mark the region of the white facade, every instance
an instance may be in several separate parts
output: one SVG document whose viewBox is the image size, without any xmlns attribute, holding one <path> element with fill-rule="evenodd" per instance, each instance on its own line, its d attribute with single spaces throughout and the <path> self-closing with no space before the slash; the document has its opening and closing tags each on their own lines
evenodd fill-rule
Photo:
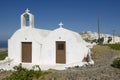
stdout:
<svg viewBox="0 0 120 80">
<path fill-rule="evenodd" d="M 110 44 L 120 43 L 120 36 L 114 36 L 113 38 L 112 36 L 112 42 L 111 40 Z"/>
<path fill-rule="evenodd" d="M 84 58 L 89 57 L 88 63 L 89 62 L 93 61 L 92 60 L 90 56 L 90 49 L 87 47 L 88 45 L 81 37 L 78 33 L 71 31 L 62 27 L 63 24 L 61 22 L 59 25 L 60 27 L 52 31 L 48 30 L 44 30 L 35 28 L 34 25 L 34 17 L 30 12 L 29 14 L 29 10 L 25 10 L 27 11 L 21 15 L 21 28 L 16 31 L 8 41 L 8 56 L 9 58 L 14 60 L 14 63 L 18 64 L 21 63 L 29 63 L 35 65 L 52 65 L 63 64 L 65 65 L 74 63 L 79 62 L 81 62 L 82 63 Z M 23 48 L 22 43 L 29 42 L 30 42 L 32 46 L 31 51 L 31 61 L 25 62 L 26 61 L 22 60 L 23 58 Z M 64 42 L 64 43 L 64 47 L 61 47 L 62 46 L 61 44 L 63 43 L 59 43 L 60 47 L 59 46 L 60 50 L 57 50 L 57 46 L 57 42 Z M 62 51 L 64 53 L 61 58 Z M 61 50 L 64 48 L 64 51 Z M 27 24 L 27 20 L 29 21 Z M 57 58 L 59 58 L 58 60 L 57 62 Z M 23 59 L 25 59 L 28 57 L 26 56 L 27 57 Z M 27 49 L 26 52 L 27 54 Z M 60 60 L 60 64 L 59 62 Z M 66 60 L 63 60 L 64 59 Z"/>
</svg>

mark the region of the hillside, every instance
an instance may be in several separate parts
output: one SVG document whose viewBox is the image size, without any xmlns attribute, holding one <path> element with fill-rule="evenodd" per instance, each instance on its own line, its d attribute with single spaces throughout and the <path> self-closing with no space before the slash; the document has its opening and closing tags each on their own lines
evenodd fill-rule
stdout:
<svg viewBox="0 0 120 80">
<path fill-rule="evenodd" d="M 72 68 L 68 68 L 68 69 L 60 71 L 56 70 L 48 70 L 53 73 L 51 73 L 44 77 L 44 80 L 119 80 L 120 76 L 120 69 L 115 68 L 111 67 L 112 62 L 114 58 L 119 56 L 120 58 L 120 51 L 114 50 L 113 50 L 107 46 L 101 46 L 97 45 L 93 47 L 92 52 L 92 57 L 95 62 L 95 64 L 94 65 L 90 65 L 85 67 L 82 67 L 76 66 Z M 4 77 L 8 76 L 13 72 L 7 71 L 1 71 L 0 74 L 1 74 L 0 76 L 0 80 Z"/>
<path fill-rule="evenodd" d="M 88 66 L 84 67 L 80 67 L 76 66 L 77 67 L 72 68 L 62 71 L 58 71 L 54 70 L 54 74 L 53 72 L 52 77 L 55 77 L 55 79 L 57 75 L 57 80 L 67 80 L 65 79 L 70 80 L 119 80 L 120 76 L 120 69 L 115 68 L 111 67 L 112 62 L 114 58 L 120 56 L 120 51 L 117 51 L 113 50 L 106 46 L 97 46 L 99 45 L 95 46 L 92 50 L 92 55 L 93 59 L 95 62 L 95 64 L 93 65 Z"/>
</svg>

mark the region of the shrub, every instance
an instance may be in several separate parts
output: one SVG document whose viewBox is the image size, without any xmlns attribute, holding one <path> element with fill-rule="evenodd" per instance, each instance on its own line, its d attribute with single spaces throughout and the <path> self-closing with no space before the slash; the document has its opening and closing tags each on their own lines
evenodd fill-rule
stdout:
<svg viewBox="0 0 120 80">
<path fill-rule="evenodd" d="M 29 70 L 25 68 L 22 67 L 22 64 L 18 65 L 20 66 L 16 66 L 13 68 L 14 70 L 13 74 L 9 77 L 4 78 L 3 80 L 34 80 L 43 79 L 44 77 L 44 75 L 48 74 L 51 72 L 43 71 L 45 72 L 41 71 L 41 70 L 39 66 L 34 66 L 39 68 L 37 69 L 39 70 L 34 70 L 34 68 Z"/>
<path fill-rule="evenodd" d="M 113 49 L 118 50 L 120 50 L 120 44 L 118 43 L 116 44 L 109 44 L 108 46 Z"/>
<path fill-rule="evenodd" d="M 112 40 L 112 37 L 108 37 L 108 42 L 109 44 Z"/>
<path fill-rule="evenodd" d="M 120 57 L 116 58 L 113 60 L 113 62 L 112 66 L 116 68 L 119 68 L 120 70 Z"/>
<path fill-rule="evenodd" d="M 0 60 L 4 60 L 8 55 L 7 51 L 3 51 L 5 52 L 1 52 L 0 55 Z"/>
<path fill-rule="evenodd" d="M 75 68 L 79 68 L 79 65 L 76 65 Z"/>
<path fill-rule="evenodd" d="M 97 43 L 97 39 L 94 39 L 94 41 L 93 39 L 91 43 L 95 43 L 93 42 Z"/>
<path fill-rule="evenodd" d="M 97 40 L 98 44 L 103 44 L 104 40 L 103 36 L 102 38 L 100 38 Z"/>
</svg>

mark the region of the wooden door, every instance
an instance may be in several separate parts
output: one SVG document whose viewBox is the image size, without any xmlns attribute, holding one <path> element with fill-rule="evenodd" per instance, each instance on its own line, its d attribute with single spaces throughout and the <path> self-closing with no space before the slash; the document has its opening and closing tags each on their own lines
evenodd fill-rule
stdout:
<svg viewBox="0 0 120 80">
<path fill-rule="evenodd" d="M 32 42 L 22 42 L 22 62 L 31 62 L 32 60 Z"/>
<path fill-rule="evenodd" d="M 56 44 L 56 63 L 66 63 L 66 45 L 65 41 L 57 41 Z"/>
</svg>

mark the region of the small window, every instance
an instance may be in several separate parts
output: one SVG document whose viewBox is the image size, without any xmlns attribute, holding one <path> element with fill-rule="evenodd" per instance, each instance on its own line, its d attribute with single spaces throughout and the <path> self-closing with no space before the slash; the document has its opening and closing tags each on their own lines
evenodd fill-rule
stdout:
<svg viewBox="0 0 120 80">
<path fill-rule="evenodd" d="M 64 44 L 58 44 L 58 50 L 64 50 L 65 48 Z"/>
</svg>

